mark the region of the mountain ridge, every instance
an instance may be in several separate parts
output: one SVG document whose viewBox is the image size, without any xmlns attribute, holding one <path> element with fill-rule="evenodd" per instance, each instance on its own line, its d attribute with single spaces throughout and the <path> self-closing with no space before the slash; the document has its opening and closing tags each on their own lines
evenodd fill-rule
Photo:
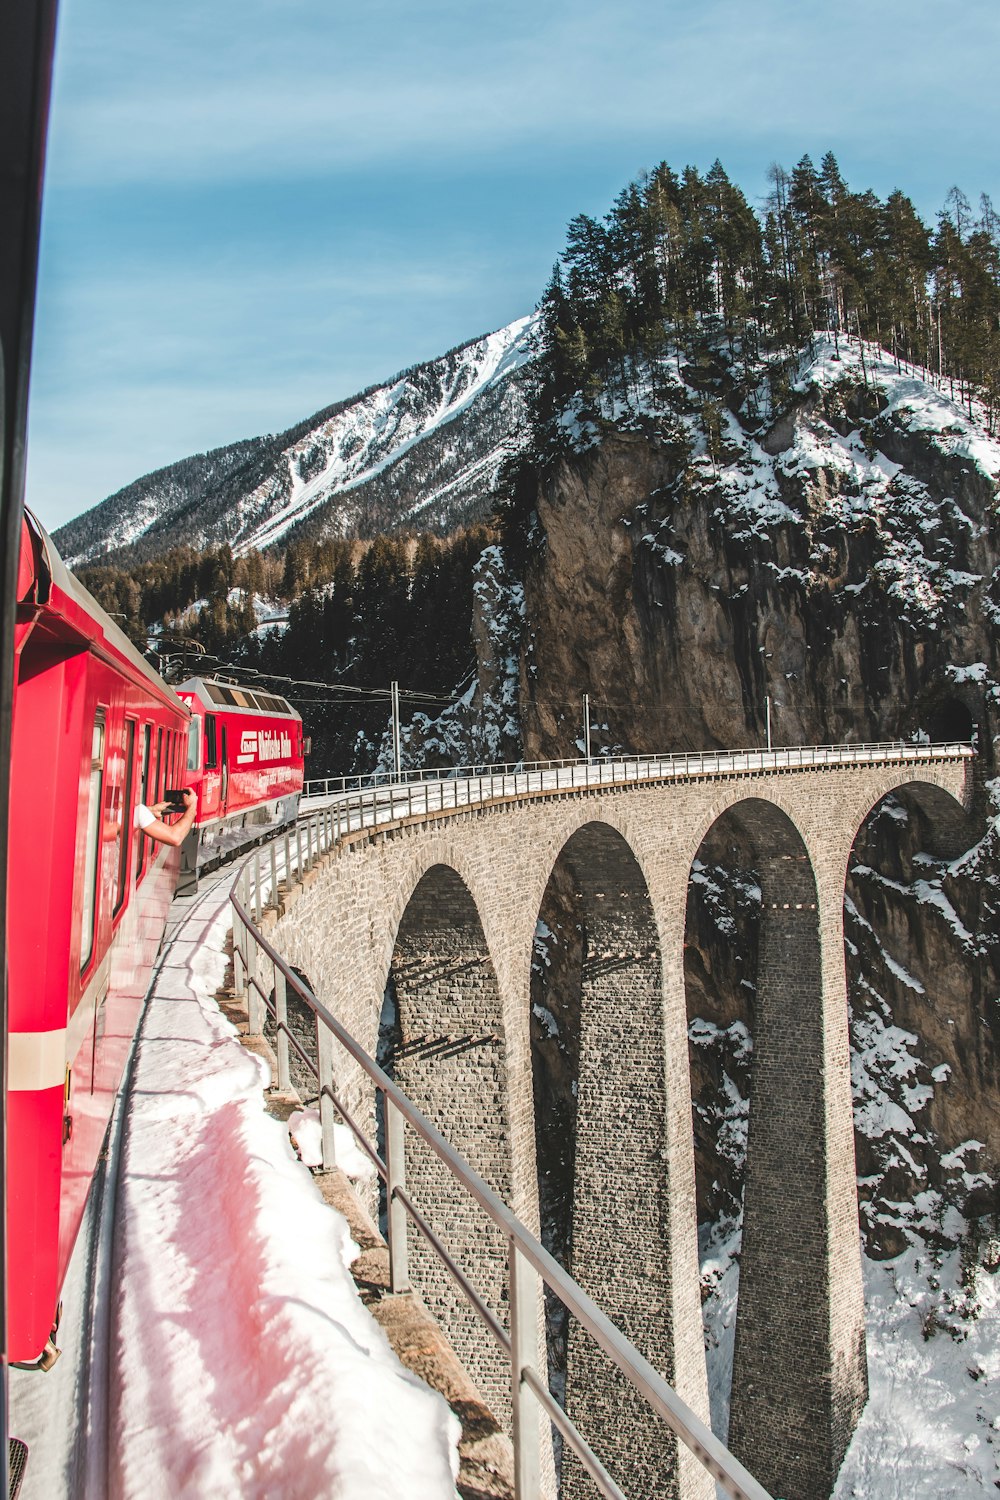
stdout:
<svg viewBox="0 0 1000 1500">
<path fill-rule="evenodd" d="M 370 536 L 416 529 L 442 532 L 480 519 L 489 511 L 494 480 L 502 463 L 519 449 L 528 430 L 523 372 L 532 361 L 537 317 L 531 314 L 326 407 L 277 434 L 262 435 L 182 459 L 137 479 L 52 534 L 71 568 L 101 562 L 127 563 L 148 559 L 183 543 L 203 548 L 228 543 L 237 552 L 267 548 L 301 535 Z"/>
</svg>

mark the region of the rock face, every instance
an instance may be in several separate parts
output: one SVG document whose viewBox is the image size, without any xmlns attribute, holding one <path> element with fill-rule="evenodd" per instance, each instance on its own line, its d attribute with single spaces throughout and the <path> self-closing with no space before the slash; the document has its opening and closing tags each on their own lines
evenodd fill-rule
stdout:
<svg viewBox="0 0 1000 1500">
<path fill-rule="evenodd" d="M 954 848 L 935 848 L 925 815 L 903 792 L 883 805 L 858 833 L 845 910 L 854 1040 L 856 1117 L 865 1238 L 873 1255 L 897 1254 L 909 1229 L 946 1242 L 956 1236 L 955 1207 L 970 1218 L 994 1210 L 1000 1158 L 1000 834 L 1000 781 L 994 764 L 1000 727 L 1000 552 L 997 512 L 1000 445 L 927 376 L 843 343 L 816 345 L 780 406 L 766 389 L 752 403 L 771 417 L 751 427 L 728 384 L 724 362 L 696 390 L 681 366 L 669 401 L 577 433 L 576 451 L 537 488 L 534 542 L 526 572 L 521 678 L 525 757 L 573 756 L 581 749 L 583 692 L 590 693 L 595 753 L 762 745 L 769 698 L 775 744 L 976 737 L 982 788 L 977 821 Z M 756 883 L 732 830 L 719 830 L 703 847 L 692 881 L 687 980 L 696 1102 L 702 1120 L 699 1195 L 706 1219 L 738 1213 L 748 1060 L 753 1030 Z"/>
</svg>

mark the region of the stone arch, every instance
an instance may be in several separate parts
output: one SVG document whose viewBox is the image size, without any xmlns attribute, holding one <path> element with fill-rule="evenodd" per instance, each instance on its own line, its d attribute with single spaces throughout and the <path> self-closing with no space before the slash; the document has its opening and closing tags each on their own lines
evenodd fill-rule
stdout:
<svg viewBox="0 0 1000 1500">
<path fill-rule="evenodd" d="M 946 859 L 953 859 L 969 848 L 979 835 L 980 831 L 971 809 L 971 788 L 967 788 L 965 798 L 960 800 L 951 789 L 934 780 L 926 779 L 907 773 L 908 768 L 900 767 L 895 775 L 886 776 L 877 796 L 869 795 L 854 812 L 851 845 L 853 850 L 864 827 L 875 810 L 890 796 L 898 797 L 920 817 L 930 851 Z"/>
<path fill-rule="evenodd" d="M 574 1059 L 575 1108 L 566 1124 L 571 1131 L 572 1214 L 565 1249 L 570 1273 L 668 1380 L 675 1380 L 674 1193 L 690 1195 L 690 1160 L 676 1163 L 670 1129 L 660 936 L 649 885 L 634 847 L 608 822 L 589 820 L 570 833 L 554 863 L 541 908 L 543 919 L 553 892 L 564 907 L 568 958 L 561 977 L 571 992 L 558 1003 L 559 1023 L 576 1027 L 576 1035 L 563 1038 Z M 611 1474 L 628 1494 L 677 1494 L 678 1458 L 673 1438 L 650 1421 L 649 1412 L 572 1318 L 566 1345 L 566 1402 L 568 1411 L 605 1460 Z M 560 1494 L 567 1500 L 592 1494 L 592 1483 L 573 1459 L 565 1457 Z"/>
<path fill-rule="evenodd" d="M 743 1232 L 728 1444 L 768 1490 L 802 1500 L 820 1500 L 829 1494 L 867 1394 L 861 1273 L 846 1044 L 847 1010 L 842 981 L 825 961 L 825 931 L 829 926 L 809 848 L 792 812 L 768 796 L 731 796 L 701 838 L 699 853 L 729 839 L 760 883 L 760 910 L 743 1204 Z"/>
<path fill-rule="evenodd" d="M 396 934 L 388 980 L 397 1008 L 391 1068 L 400 1087 L 447 1139 L 455 1142 L 466 1160 L 506 1202 L 511 1198 L 511 1148 L 504 1019 L 500 991 L 479 911 L 466 883 L 454 868 L 438 862 L 425 871 L 408 897 Z M 411 1133 L 407 1145 L 407 1185 L 418 1207 L 497 1316 L 506 1324 L 506 1245 L 502 1235 L 422 1141 Z M 419 1234 L 410 1235 L 410 1277 L 444 1327 L 489 1405 L 503 1420 L 509 1415 L 509 1373 L 506 1360 L 433 1250 Z"/>
</svg>

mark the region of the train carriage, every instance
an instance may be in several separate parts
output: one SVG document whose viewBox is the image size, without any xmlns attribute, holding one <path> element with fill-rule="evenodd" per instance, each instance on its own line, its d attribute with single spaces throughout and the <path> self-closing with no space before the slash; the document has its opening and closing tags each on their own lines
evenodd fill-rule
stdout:
<svg viewBox="0 0 1000 1500">
<path fill-rule="evenodd" d="M 184 784 L 190 713 L 65 567 L 44 530 L 28 515 L 22 527 L 19 563 L 11 769 L 8 905 L 9 957 L 8 1241 L 9 1249 L 9 1354 L 12 1361 L 31 1362 L 47 1351 L 60 1291 L 163 931 L 178 872 L 181 851 L 153 842 L 132 829 L 135 804 L 161 800 L 166 786 Z"/>
</svg>

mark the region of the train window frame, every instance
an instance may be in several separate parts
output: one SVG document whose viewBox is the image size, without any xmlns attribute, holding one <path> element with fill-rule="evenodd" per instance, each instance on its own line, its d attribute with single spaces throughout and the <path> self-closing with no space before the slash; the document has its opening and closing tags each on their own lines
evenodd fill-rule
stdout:
<svg viewBox="0 0 1000 1500">
<path fill-rule="evenodd" d="M 164 800 L 165 778 L 164 741 L 164 731 L 162 726 L 159 726 L 157 732 L 156 771 L 154 787 L 156 794 L 155 801 L 160 802 Z"/>
<path fill-rule="evenodd" d="M 91 751 L 88 781 L 88 808 L 84 858 L 84 882 L 81 905 L 80 971 L 83 976 L 96 957 L 96 934 L 99 902 L 100 864 L 102 841 L 104 778 L 106 758 L 108 709 L 106 705 L 97 705 L 91 735 Z"/>
<path fill-rule="evenodd" d="M 204 715 L 205 756 L 204 763 L 205 769 L 218 770 L 218 741 L 217 718 L 216 714 L 208 714 Z"/>
<path fill-rule="evenodd" d="M 112 915 L 116 918 L 122 909 L 128 889 L 129 850 L 132 842 L 130 831 L 132 826 L 134 801 L 133 790 L 137 720 L 127 716 L 124 721 L 125 735 L 125 767 L 121 801 L 121 822 L 119 832 L 119 853 L 116 896 Z"/>
<path fill-rule="evenodd" d="M 149 778 L 151 767 L 152 735 L 152 725 L 147 722 L 143 727 L 143 747 L 141 765 L 141 794 L 140 801 L 147 806 L 149 802 Z M 146 863 L 145 854 L 146 841 L 140 828 L 135 834 L 138 845 L 137 862 L 136 860 L 137 880 L 143 875 Z"/>
<path fill-rule="evenodd" d="M 199 771 L 201 767 L 202 744 L 203 744 L 202 720 L 201 716 L 193 715 L 188 728 L 186 766 L 187 771 Z"/>
</svg>

